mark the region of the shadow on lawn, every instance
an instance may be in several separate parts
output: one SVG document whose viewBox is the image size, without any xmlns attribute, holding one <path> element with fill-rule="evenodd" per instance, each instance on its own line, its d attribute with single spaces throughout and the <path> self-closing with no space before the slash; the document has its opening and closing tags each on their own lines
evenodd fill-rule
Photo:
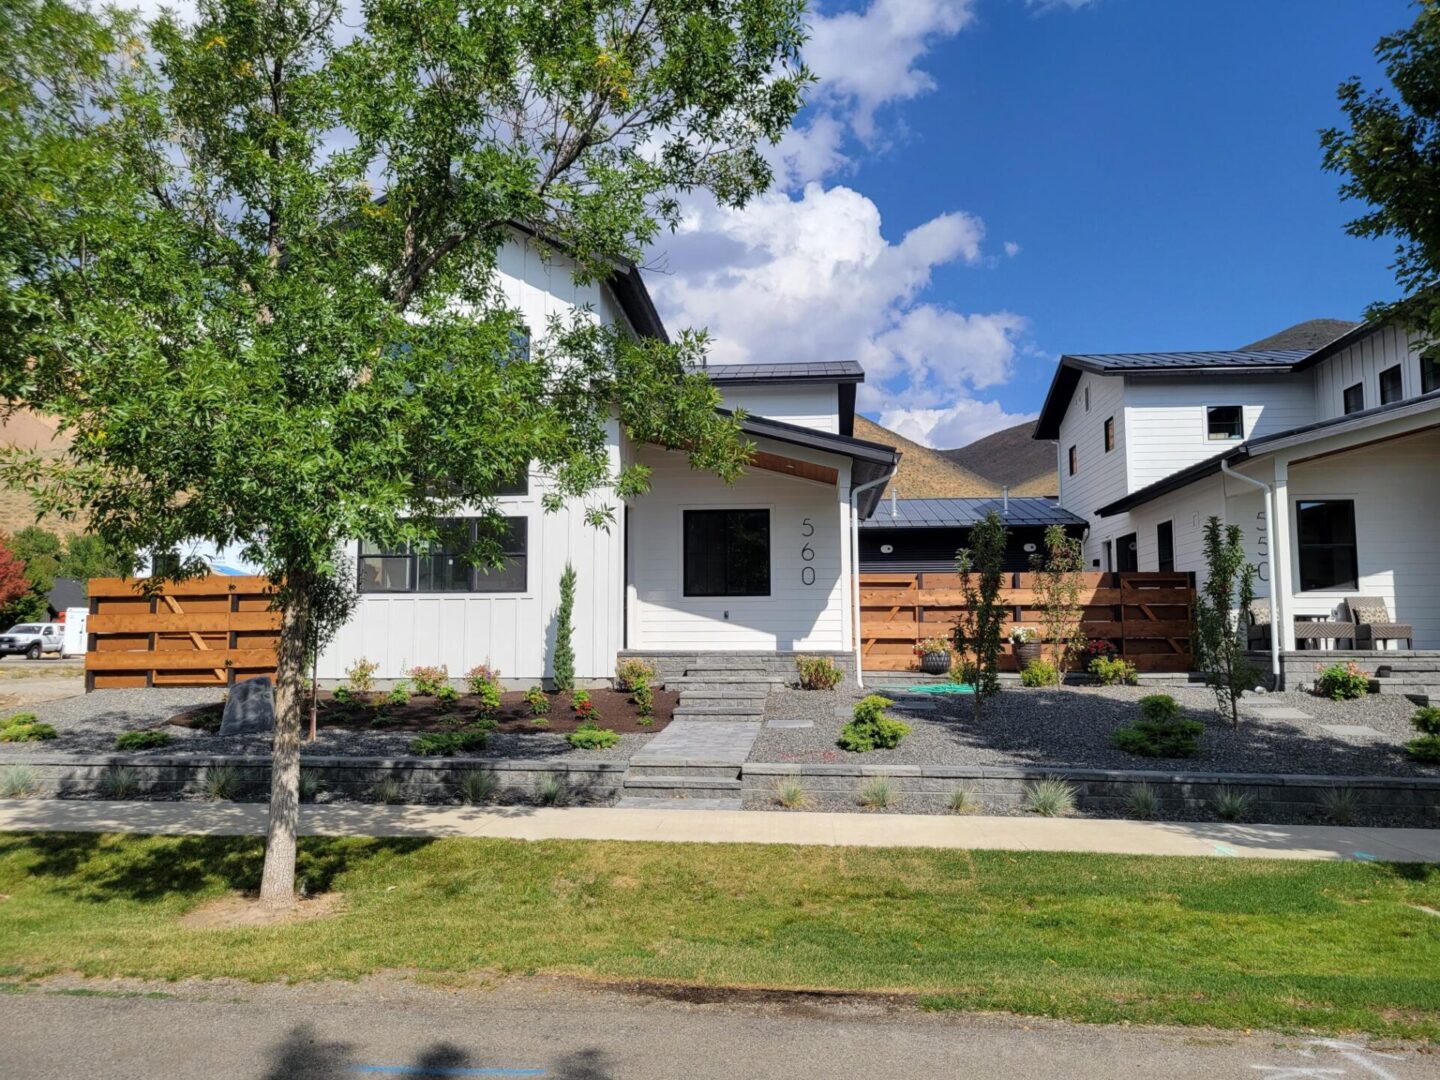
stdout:
<svg viewBox="0 0 1440 1080">
<path fill-rule="evenodd" d="M 174 895 L 189 896 L 213 890 L 217 884 L 228 890 L 251 892 L 258 890 L 264 858 L 264 840 L 259 837 L 212 837 L 197 836 L 145 837 L 143 842 L 116 844 L 112 837 L 84 832 L 0 835 L 0 858 L 23 850 L 30 855 L 29 874 L 49 879 L 53 887 L 75 899 L 99 903 L 120 899 L 151 901 Z M 408 855 L 434 842 L 426 838 L 333 838 L 305 837 L 300 840 L 295 878 L 312 894 L 328 892 L 340 875 L 375 859 Z"/>
<path fill-rule="evenodd" d="M 1110 733 L 1139 719 L 1138 699 L 1105 697 L 1077 689 L 1020 690 L 1008 689 L 987 702 L 980 721 L 975 721 L 970 700 L 940 702 L 936 712 L 918 712 L 917 718 L 942 720 L 957 743 L 996 752 L 1017 765 L 1196 772 L 1266 772 L 1337 775 L 1440 775 L 1440 771 L 1414 764 L 1399 745 L 1353 743 L 1318 730 L 1318 724 L 1243 718 L 1235 730 L 1212 709 L 1186 709 L 1183 714 L 1206 724 L 1199 754 L 1190 758 L 1147 758 L 1122 752 L 1110 742 Z M 1363 713 L 1349 723 L 1365 724 Z M 904 717 L 903 704 L 892 711 Z"/>
<path fill-rule="evenodd" d="M 538 1075 L 566 1080 L 613 1080 L 616 1074 L 607 1054 L 603 1050 L 588 1048 L 566 1053 L 543 1066 L 531 1063 L 498 1065 L 493 1058 L 482 1058 L 448 1040 L 438 1041 L 418 1052 L 406 1064 L 388 1055 L 376 1062 L 357 1062 L 355 1045 L 344 1042 L 323 1040 L 311 1025 L 302 1024 L 294 1027 L 266 1053 L 267 1069 L 262 1080 L 327 1080 L 349 1074 L 403 1075 L 425 1077 L 476 1075 L 527 1075 L 532 1069 Z"/>
</svg>

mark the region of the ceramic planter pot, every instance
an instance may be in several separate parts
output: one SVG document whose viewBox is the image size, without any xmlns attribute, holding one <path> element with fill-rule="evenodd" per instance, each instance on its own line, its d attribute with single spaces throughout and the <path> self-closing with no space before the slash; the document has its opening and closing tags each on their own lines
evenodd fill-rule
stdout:
<svg viewBox="0 0 1440 1080">
<path fill-rule="evenodd" d="M 947 674 L 950 669 L 950 654 L 946 652 L 929 652 L 921 654 L 921 671 L 928 674 Z"/>
<path fill-rule="evenodd" d="M 1018 667 L 1022 670 L 1031 662 L 1042 658 L 1042 648 L 1040 642 L 1029 642 L 1029 643 L 1013 645 L 1013 650 L 1017 660 Z"/>
</svg>

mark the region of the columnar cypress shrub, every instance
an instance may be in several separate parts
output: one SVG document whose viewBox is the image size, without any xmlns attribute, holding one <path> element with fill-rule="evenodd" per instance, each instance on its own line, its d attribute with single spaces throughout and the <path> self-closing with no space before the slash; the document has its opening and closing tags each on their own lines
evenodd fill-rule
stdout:
<svg viewBox="0 0 1440 1080">
<path fill-rule="evenodd" d="M 576 578 L 576 573 L 572 565 L 567 563 L 560 582 L 560 598 L 557 618 L 553 665 L 553 678 L 556 690 L 560 692 L 571 692 L 574 687 L 574 655 L 572 639 L 573 629 L 572 625 Z"/>
</svg>

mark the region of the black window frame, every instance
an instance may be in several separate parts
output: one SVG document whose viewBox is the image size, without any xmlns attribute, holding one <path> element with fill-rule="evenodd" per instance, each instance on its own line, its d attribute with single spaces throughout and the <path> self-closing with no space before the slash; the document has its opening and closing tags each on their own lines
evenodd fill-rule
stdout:
<svg viewBox="0 0 1440 1080">
<path fill-rule="evenodd" d="M 357 547 L 356 576 L 358 592 L 367 595 L 512 595 L 528 593 L 529 549 L 529 517 L 524 515 L 506 515 L 507 535 L 501 539 L 505 547 L 506 565 L 499 570 L 515 580 L 498 577 L 492 579 L 493 569 L 467 564 L 458 551 L 447 551 L 445 541 L 437 541 L 429 545 L 407 544 L 402 547 L 365 552 L 367 546 L 380 547 L 362 539 Z M 379 587 L 367 585 L 365 575 L 366 565 L 376 563 L 404 563 L 404 584 L 396 587 Z M 456 526 L 456 539 L 464 543 L 475 544 L 481 518 L 456 518 L 449 523 Z M 435 589 L 437 565 L 445 565 L 452 585 Z M 459 533 L 462 527 L 469 534 L 465 538 Z M 438 564 L 437 560 L 448 560 L 448 564 Z M 422 588 L 422 581 L 431 586 Z"/>
<path fill-rule="evenodd" d="M 1354 499 L 1338 498 L 1296 499 L 1295 506 L 1295 527 L 1297 571 L 1297 592 L 1355 592 L 1359 584 L 1358 561 L 1358 534 Z M 1348 539 L 1342 538 L 1345 530 L 1341 530 L 1342 539 L 1307 540 L 1307 510 L 1322 507 L 1344 508 L 1343 513 L 1348 520 Z M 1348 551 L 1343 573 L 1334 573 L 1335 568 L 1342 565 L 1336 558 Z M 1328 565 L 1330 572 L 1322 572 Z"/>
<path fill-rule="evenodd" d="M 681 516 L 681 594 L 688 598 L 763 598 L 773 594 L 773 533 L 770 507 L 683 508 Z M 752 566 L 748 575 L 738 572 L 732 560 L 732 547 L 737 539 L 732 523 L 741 516 L 763 518 L 764 556 L 758 571 Z M 719 571 L 723 580 L 716 586 L 713 580 L 715 565 L 712 559 L 708 566 L 699 558 L 701 551 L 712 551 L 721 546 Z M 692 549 L 692 542 L 699 530 L 708 525 L 712 530 L 705 549 Z M 703 574 L 713 579 L 709 581 L 701 580 Z M 756 528 L 753 522 L 746 527 Z"/>
<path fill-rule="evenodd" d="M 1342 407 L 1344 415 L 1349 415 L 1365 410 L 1364 381 L 1347 386 L 1342 392 Z M 1358 401 L 1352 406 L 1351 396 L 1353 392 L 1358 395 Z"/>
<path fill-rule="evenodd" d="M 1075 476 L 1078 472 L 1078 451 L 1075 445 L 1069 446 L 1067 462 L 1069 476 Z"/>
<path fill-rule="evenodd" d="M 1403 370 L 1402 365 L 1397 363 L 1381 371 L 1378 376 L 1379 396 L 1379 404 L 1383 405 L 1402 400 L 1404 396 L 1403 381 Z M 1391 381 L 1392 394 L 1387 394 L 1387 380 Z"/>
<path fill-rule="evenodd" d="M 1126 573 L 1138 572 L 1139 567 L 1138 552 L 1138 533 L 1132 532 L 1115 537 L 1115 572 Z"/>
<path fill-rule="evenodd" d="M 1157 566 L 1157 572 L 1174 572 L 1175 567 L 1174 556 L 1174 531 L 1173 520 L 1166 520 L 1156 524 Z"/>
<path fill-rule="evenodd" d="M 1425 394 L 1440 390 L 1440 353 L 1420 356 L 1421 388 L 1421 393 Z"/>
<path fill-rule="evenodd" d="M 1106 419 L 1103 424 L 1103 447 L 1105 453 L 1111 453 L 1115 448 L 1116 442 L 1114 417 L 1112 416 Z"/>
<path fill-rule="evenodd" d="M 1206 406 L 1206 441 L 1238 441 L 1244 438 L 1244 410 L 1242 405 L 1227 404 Z M 1223 411 L 1226 418 L 1217 424 L 1217 415 Z"/>
</svg>

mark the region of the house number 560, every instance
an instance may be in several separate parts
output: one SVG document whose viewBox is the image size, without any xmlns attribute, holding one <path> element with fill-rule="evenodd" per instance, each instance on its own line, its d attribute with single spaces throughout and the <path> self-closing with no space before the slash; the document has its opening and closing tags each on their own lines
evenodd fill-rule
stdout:
<svg viewBox="0 0 1440 1080">
<path fill-rule="evenodd" d="M 814 567 L 810 565 L 804 565 L 801 570 L 801 580 L 803 585 L 810 586 L 816 582 L 816 573 Z M 807 542 L 802 545 L 800 554 L 803 561 L 807 564 L 812 563 L 815 557 L 815 552 L 812 546 Z M 814 535 L 815 529 L 812 520 L 806 517 L 802 522 L 802 536 L 807 539 Z"/>
</svg>

